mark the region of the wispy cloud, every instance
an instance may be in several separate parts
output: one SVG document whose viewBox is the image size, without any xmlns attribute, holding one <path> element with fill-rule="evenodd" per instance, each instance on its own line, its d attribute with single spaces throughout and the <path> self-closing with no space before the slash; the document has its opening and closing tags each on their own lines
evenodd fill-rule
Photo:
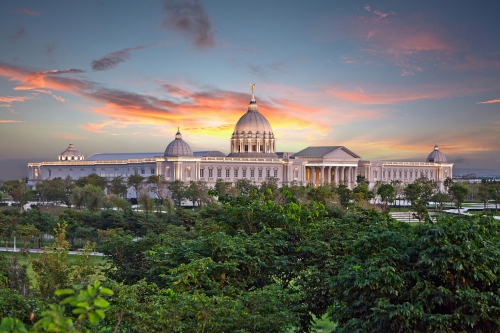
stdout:
<svg viewBox="0 0 500 333">
<path fill-rule="evenodd" d="M 489 104 L 500 103 L 500 98 L 496 99 L 480 102 L 475 103 L 477 104 Z"/>
<path fill-rule="evenodd" d="M 93 71 L 103 71 L 108 70 L 114 68 L 119 64 L 128 60 L 132 57 L 130 51 L 139 50 L 147 48 L 156 45 L 156 43 L 151 44 L 129 48 L 126 48 L 122 50 L 110 53 L 106 55 L 102 58 L 97 60 L 93 60 L 91 64 Z"/>
<path fill-rule="evenodd" d="M 355 88 L 347 89 L 343 86 L 331 87 L 326 87 L 325 91 L 336 98 L 357 104 L 366 105 L 385 105 L 403 102 L 433 99 L 440 99 L 458 96 L 464 96 L 471 95 L 482 92 L 493 91 L 500 88 L 500 83 L 490 80 L 476 81 L 472 81 L 445 85 L 419 85 L 404 89 L 396 87 L 379 87 L 368 91 L 359 87 Z"/>
<path fill-rule="evenodd" d="M 23 122 L 25 121 L 10 120 L 8 120 L 0 119 L 0 123 L 18 123 Z"/>
<path fill-rule="evenodd" d="M 390 63 L 402 69 L 401 76 L 414 75 L 428 68 L 439 66 L 447 66 L 449 62 L 458 51 L 462 50 L 464 42 L 458 39 L 454 34 L 431 18 L 422 14 L 398 15 L 391 11 L 385 12 L 364 8 L 370 12 L 359 16 L 346 18 L 336 22 L 333 28 L 336 33 L 334 38 L 350 38 L 358 41 L 361 54 L 346 54 L 344 55 L 361 63 L 376 63 L 381 64 Z M 369 61 L 366 60 L 366 55 L 369 55 Z"/>
<path fill-rule="evenodd" d="M 33 10 L 32 10 L 25 8 L 19 8 L 21 9 L 17 10 L 18 13 L 29 16 L 38 16 L 39 14 L 39 13 Z"/>
<path fill-rule="evenodd" d="M 20 27 L 16 32 L 8 36 L 8 39 L 13 42 L 20 40 L 25 34 L 26 31 L 24 27 Z"/>
<path fill-rule="evenodd" d="M 163 22 L 163 27 L 175 30 L 186 36 L 192 42 L 194 46 L 200 49 L 204 49 L 216 46 L 215 35 L 217 31 L 213 29 L 211 20 L 203 7 L 198 0 L 186 0 L 182 1 L 169 1 L 164 5 L 164 11 L 168 14 Z"/>
</svg>

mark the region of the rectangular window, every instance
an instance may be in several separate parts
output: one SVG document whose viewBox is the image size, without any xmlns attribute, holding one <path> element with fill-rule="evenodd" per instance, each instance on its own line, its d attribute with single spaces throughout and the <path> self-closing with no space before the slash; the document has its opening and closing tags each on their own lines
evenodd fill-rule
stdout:
<svg viewBox="0 0 500 333">
<path fill-rule="evenodd" d="M 204 178 L 204 169 L 200 169 L 200 178 Z"/>
<path fill-rule="evenodd" d="M 264 152 L 264 147 L 262 144 L 260 147 L 260 151 L 263 152 Z"/>
<path fill-rule="evenodd" d="M 212 178 L 213 176 L 213 169 L 209 169 L 209 178 Z"/>
<path fill-rule="evenodd" d="M 242 177 L 245 178 L 247 177 L 247 172 L 246 171 L 248 170 L 244 169 L 242 171 Z"/>
<path fill-rule="evenodd" d="M 229 178 L 230 176 L 230 169 L 226 169 L 226 178 Z"/>
<path fill-rule="evenodd" d="M 266 177 L 269 178 L 270 176 L 270 171 L 268 168 L 266 171 Z"/>
<path fill-rule="evenodd" d="M 152 168 L 150 171 L 153 176 L 155 173 L 155 169 Z"/>
<path fill-rule="evenodd" d="M 235 169 L 234 172 L 234 177 L 237 178 L 238 178 L 238 169 Z"/>
<path fill-rule="evenodd" d="M 274 177 L 277 178 L 278 176 L 278 170 L 274 170 Z"/>
<path fill-rule="evenodd" d="M 260 178 L 262 178 L 262 170 L 258 170 L 259 179 Z"/>
<path fill-rule="evenodd" d="M 256 145 L 252 145 L 252 151 L 255 152 L 256 152 Z"/>
<path fill-rule="evenodd" d="M 221 175 L 221 171 L 223 171 L 219 168 L 218 170 L 217 168 L 217 177 L 219 178 L 223 177 Z"/>
<path fill-rule="evenodd" d="M 248 145 L 245 145 L 245 152 L 248 152 Z"/>
<path fill-rule="evenodd" d="M 145 169 L 141 169 L 141 174 L 145 174 Z"/>
<path fill-rule="evenodd" d="M 253 169 L 251 169 L 250 172 L 250 177 L 253 178 L 255 177 L 255 173 Z"/>
</svg>

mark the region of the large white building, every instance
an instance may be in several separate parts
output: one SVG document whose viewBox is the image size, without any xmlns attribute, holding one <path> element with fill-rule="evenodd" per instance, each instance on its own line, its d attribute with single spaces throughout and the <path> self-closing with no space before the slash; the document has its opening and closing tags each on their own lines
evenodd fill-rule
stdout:
<svg viewBox="0 0 500 333">
<path fill-rule="evenodd" d="M 376 162 L 362 161 L 360 156 L 343 146 L 308 147 L 296 153 L 276 152 L 276 139 L 269 122 L 258 110 L 252 87 L 252 95 L 247 111 L 237 122 L 230 140 L 230 154 L 226 155 L 218 150 L 193 152 L 187 142 L 183 140 L 181 133 L 177 132 L 173 141 L 169 143 L 164 152 L 144 153 L 115 153 L 105 154 L 97 153 L 86 158 L 76 150 L 72 143 L 55 161 L 28 164 L 29 174 L 28 185 L 35 186 L 38 181 L 57 177 L 77 179 L 94 173 L 100 176 L 110 178 L 121 176 L 126 177 L 132 174 L 140 174 L 146 178 L 151 175 L 160 176 L 168 181 L 180 180 L 185 182 L 202 180 L 212 187 L 219 178 L 229 183 L 244 178 L 258 185 L 270 177 L 278 178 L 280 186 L 294 182 L 316 186 L 326 183 L 346 184 L 351 189 L 355 187 L 357 175 L 365 176 L 372 188 L 378 181 L 387 182 L 397 179 L 408 183 L 423 175 L 436 181 L 442 190 L 444 178 L 452 176 L 452 164 L 447 162 L 445 156 L 439 150 L 437 144 L 425 162 Z M 135 191 L 130 188 L 126 196 L 131 197 L 135 196 Z"/>
</svg>

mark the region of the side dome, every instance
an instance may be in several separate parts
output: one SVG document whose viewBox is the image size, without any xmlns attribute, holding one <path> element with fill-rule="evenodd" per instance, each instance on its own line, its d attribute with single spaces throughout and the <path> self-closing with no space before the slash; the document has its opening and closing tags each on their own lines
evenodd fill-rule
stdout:
<svg viewBox="0 0 500 333">
<path fill-rule="evenodd" d="M 74 148 L 74 144 L 70 143 L 67 149 L 64 151 L 58 156 L 58 160 L 63 161 L 83 160 L 84 160 L 84 155 Z"/>
<path fill-rule="evenodd" d="M 447 163 L 447 159 L 445 155 L 441 152 L 440 153 L 438 145 L 436 142 L 434 149 L 428 156 L 426 162 L 443 163 Z"/>
<path fill-rule="evenodd" d="M 164 156 L 193 156 L 193 152 L 188 144 L 182 138 L 182 136 L 178 128 L 175 138 L 172 142 L 170 142 L 165 151 Z"/>
</svg>

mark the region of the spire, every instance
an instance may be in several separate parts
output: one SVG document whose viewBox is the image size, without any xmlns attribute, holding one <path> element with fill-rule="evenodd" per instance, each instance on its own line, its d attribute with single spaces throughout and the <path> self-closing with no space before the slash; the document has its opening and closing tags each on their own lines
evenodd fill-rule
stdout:
<svg viewBox="0 0 500 333">
<path fill-rule="evenodd" d="M 178 127 L 178 130 L 175 137 L 177 139 L 182 139 L 182 136 L 180 132 L 180 127 Z"/>
<path fill-rule="evenodd" d="M 434 148 L 435 151 L 438 151 L 439 149 L 437 141 Z"/>
<path fill-rule="evenodd" d="M 251 101 L 251 102 L 255 103 L 255 101 L 256 103 L 254 94 L 255 84 L 250 84 L 251 89 L 250 89 L 252 94 Z"/>
</svg>

